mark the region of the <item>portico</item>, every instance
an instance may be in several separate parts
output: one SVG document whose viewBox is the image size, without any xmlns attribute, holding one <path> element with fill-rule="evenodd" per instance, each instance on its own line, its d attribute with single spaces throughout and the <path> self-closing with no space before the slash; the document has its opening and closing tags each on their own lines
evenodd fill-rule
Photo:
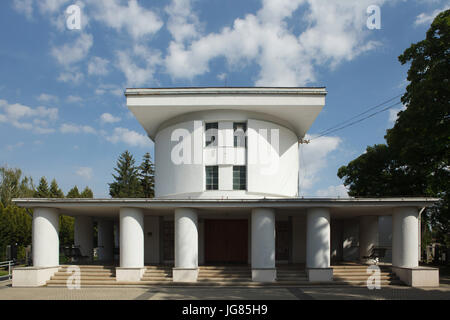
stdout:
<svg viewBox="0 0 450 320">
<path fill-rule="evenodd" d="M 420 209 L 433 204 L 435 199 L 420 198 L 402 199 L 288 199 L 244 200 L 160 200 L 138 199 L 73 200 L 67 199 L 27 199 L 15 200 L 18 205 L 34 209 L 38 214 L 34 215 L 33 259 L 35 272 L 45 273 L 48 268 L 59 268 L 59 252 L 57 223 L 59 214 L 72 215 L 79 221 L 84 221 L 84 233 L 78 236 L 80 249 L 92 251 L 92 221 L 98 221 L 100 258 L 105 261 L 110 259 L 115 240 L 113 235 L 114 221 L 120 221 L 120 259 L 116 267 L 116 282 L 137 282 L 142 278 L 145 264 L 173 264 L 173 282 L 196 282 L 200 265 L 250 265 L 253 282 L 277 282 L 277 265 L 305 265 L 307 275 L 310 282 L 322 282 L 333 281 L 332 257 L 334 248 L 339 247 L 341 252 L 345 251 L 346 230 L 338 230 L 339 221 L 358 221 L 359 227 L 358 237 L 359 251 L 355 259 L 342 256 L 337 260 L 346 261 L 359 261 L 373 246 L 379 246 L 378 217 L 392 218 L 392 266 L 403 271 L 416 269 L 418 265 L 419 242 L 417 234 L 419 229 L 418 214 Z M 230 256 L 223 252 L 225 245 L 217 245 L 207 233 L 226 224 L 237 227 L 226 229 L 231 231 L 230 238 L 238 237 L 239 242 L 228 242 L 232 246 L 230 250 L 239 252 Z M 165 252 L 170 243 L 163 243 L 170 240 L 170 226 L 173 226 L 173 252 Z M 282 247 L 287 247 L 288 255 L 283 257 Z M 285 235 L 284 224 L 288 226 L 290 236 Z M 23 285 L 19 282 L 21 269 L 14 285 Z M 216 250 L 216 256 L 207 253 Z M 277 239 L 277 229 L 282 240 Z M 226 237 L 222 235 L 223 242 L 227 243 Z"/>
<path fill-rule="evenodd" d="M 322 87 L 304 88 L 171 88 L 127 89 L 125 93 L 128 107 L 155 144 L 155 199 L 15 199 L 16 205 L 34 210 L 33 230 L 33 270 L 17 269 L 13 278 L 13 285 L 43 285 L 58 265 L 58 214 L 75 216 L 75 243 L 86 258 L 92 261 L 93 249 L 93 222 L 98 224 L 99 259 L 105 261 L 111 258 L 111 252 L 119 252 L 115 276 L 118 283 L 138 283 L 143 279 L 162 279 L 180 283 L 191 283 L 211 279 L 246 278 L 254 283 L 275 283 L 284 279 L 307 280 L 311 283 L 329 283 L 335 280 L 332 263 L 364 261 L 376 247 L 385 247 L 387 254 L 383 262 L 391 263 L 402 281 L 411 285 L 436 285 L 436 270 L 425 270 L 418 267 L 419 251 L 419 210 L 435 204 L 438 199 L 417 198 L 337 199 L 305 199 L 299 197 L 299 144 L 325 105 L 326 89 Z M 223 264 L 245 266 L 234 274 L 218 271 Z M 162 268 L 148 269 L 148 265 L 166 265 Z M 200 275 L 199 268 L 208 270 Z"/>
</svg>

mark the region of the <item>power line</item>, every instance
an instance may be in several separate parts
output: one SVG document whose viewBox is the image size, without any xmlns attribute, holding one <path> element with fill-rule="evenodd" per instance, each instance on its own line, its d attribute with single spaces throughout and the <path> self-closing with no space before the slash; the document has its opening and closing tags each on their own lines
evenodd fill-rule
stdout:
<svg viewBox="0 0 450 320">
<path fill-rule="evenodd" d="M 371 107 L 365 111 L 350 118 L 331 127 L 327 129 L 320 132 L 319 131 L 319 136 L 322 136 L 327 134 L 331 132 L 332 130 L 334 133 L 334 129 L 346 124 L 347 123 L 366 114 L 371 111 L 381 107 L 398 98 L 403 95 L 401 94 L 398 95 L 383 102 L 375 106 Z"/>
<path fill-rule="evenodd" d="M 350 123 L 346 125 L 342 126 L 330 131 L 326 131 L 326 132 L 312 139 L 310 139 L 310 141 L 315 140 L 321 137 L 344 129 L 354 125 L 372 117 L 378 114 L 393 108 L 394 107 L 398 105 L 402 104 L 402 102 L 396 102 L 396 103 L 387 107 L 383 109 L 373 113 L 363 118 Z"/>
</svg>

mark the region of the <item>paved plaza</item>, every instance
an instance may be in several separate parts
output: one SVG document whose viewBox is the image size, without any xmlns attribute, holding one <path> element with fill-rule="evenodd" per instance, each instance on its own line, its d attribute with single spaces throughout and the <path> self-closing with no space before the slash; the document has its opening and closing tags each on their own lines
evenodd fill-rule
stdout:
<svg viewBox="0 0 450 320">
<path fill-rule="evenodd" d="M 391 286 L 375 290 L 370 290 L 364 287 L 334 286 L 326 287 L 322 286 L 308 287 L 277 287 L 243 288 L 221 287 L 212 288 L 198 287 L 99 287 L 82 288 L 78 290 L 70 290 L 66 288 L 49 287 L 33 288 L 12 288 L 10 281 L 0 282 L 0 300 L 187 300 L 297 300 L 400 300 L 430 299 L 435 300 L 450 300 L 450 277 L 441 279 L 441 286 L 437 288 L 412 288 L 404 286 Z"/>
</svg>

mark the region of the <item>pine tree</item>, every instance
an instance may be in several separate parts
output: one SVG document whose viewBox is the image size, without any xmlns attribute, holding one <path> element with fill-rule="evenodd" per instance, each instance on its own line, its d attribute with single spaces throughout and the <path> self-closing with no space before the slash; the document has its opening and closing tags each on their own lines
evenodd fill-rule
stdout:
<svg viewBox="0 0 450 320">
<path fill-rule="evenodd" d="M 143 158 L 143 161 L 139 168 L 139 177 L 143 191 L 143 196 L 146 198 L 153 198 L 154 196 L 154 180 L 155 182 L 154 173 L 154 165 L 151 159 L 151 157 L 150 153 L 146 153 Z"/>
<path fill-rule="evenodd" d="M 93 192 L 89 187 L 86 187 L 82 192 L 80 196 L 80 198 L 90 198 L 92 199 L 94 197 Z"/>
<path fill-rule="evenodd" d="M 40 182 L 34 194 L 34 197 L 37 198 L 49 198 L 50 194 L 48 185 L 47 181 L 45 177 L 40 178 Z"/>
<path fill-rule="evenodd" d="M 136 198 L 143 197 L 143 192 L 138 173 L 138 169 L 135 165 L 135 161 L 132 155 L 128 151 L 124 151 L 120 156 L 117 162 L 117 168 L 113 168 L 118 175 L 113 174 L 114 182 L 109 184 L 111 197 L 116 198 Z"/>
<path fill-rule="evenodd" d="M 77 186 L 75 186 L 67 193 L 66 198 L 81 198 L 80 193 Z"/>
<path fill-rule="evenodd" d="M 49 193 L 49 197 L 52 198 L 64 198 L 64 194 L 60 188 L 59 187 L 55 179 L 53 179 L 50 186 Z"/>
</svg>

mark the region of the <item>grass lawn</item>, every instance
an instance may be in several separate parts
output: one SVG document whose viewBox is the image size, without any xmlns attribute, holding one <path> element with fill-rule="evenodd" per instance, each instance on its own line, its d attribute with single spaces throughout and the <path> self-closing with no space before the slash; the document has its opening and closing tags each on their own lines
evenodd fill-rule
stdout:
<svg viewBox="0 0 450 320">
<path fill-rule="evenodd" d="M 3 276 L 9 275 L 8 274 L 8 270 L 0 270 L 0 277 Z"/>
</svg>

